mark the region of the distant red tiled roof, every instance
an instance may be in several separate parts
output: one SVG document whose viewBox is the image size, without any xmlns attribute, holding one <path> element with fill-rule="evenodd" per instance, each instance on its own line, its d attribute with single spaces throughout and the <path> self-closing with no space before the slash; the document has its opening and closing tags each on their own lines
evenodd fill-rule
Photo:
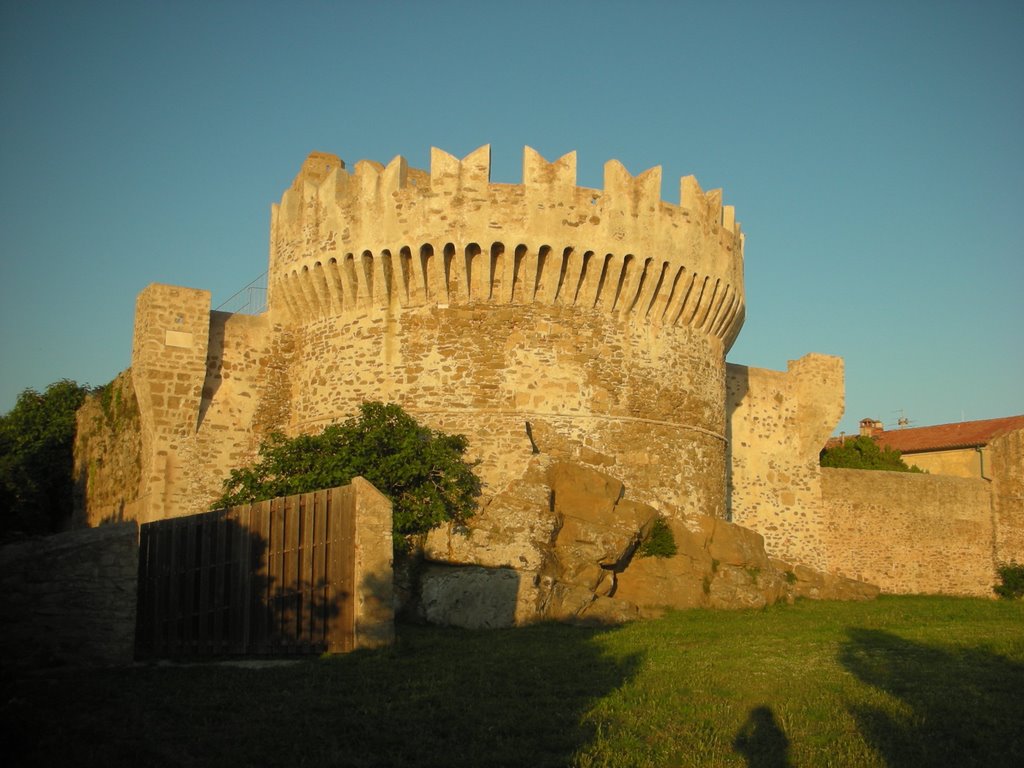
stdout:
<svg viewBox="0 0 1024 768">
<path fill-rule="evenodd" d="M 999 436 L 1018 429 L 1024 429 L 1024 415 L 1001 418 L 877 432 L 873 437 L 880 446 L 899 450 L 902 454 L 982 446 L 986 445 Z"/>
</svg>

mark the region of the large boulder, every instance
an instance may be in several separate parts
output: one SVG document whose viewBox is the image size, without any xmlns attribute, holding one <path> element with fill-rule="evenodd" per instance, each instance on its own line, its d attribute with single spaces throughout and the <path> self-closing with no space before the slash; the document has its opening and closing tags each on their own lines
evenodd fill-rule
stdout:
<svg viewBox="0 0 1024 768">
<path fill-rule="evenodd" d="M 606 596 L 614 587 L 614 572 L 622 570 L 658 515 L 652 507 L 621 499 L 624 489 L 621 483 L 602 473 L 576 465 L 559 462 L 548 471 L 558 529 L 553 542 L 553 557 L 557 579 L 562 582 L 582 586 Z"/>
<path fill-rule="evenodd" d="M 666 520 L 677 549 L 671 557 L 642 556 L 642 546 L 660 515 L 654 507 L 627 499 L 621 481 L 594 469 L 537 456 L 522 479 L 497 493 L 473 520 L 471 530 L 439 529 L 428 536 L 422 553 L 429 563 L 419 578 L 418 615 L 429 622 L 473 628 L 508 626 L 547 619 L 604 625 L 660 614 L 665 610 L 701 607 L 727 609 L 753 608 L 802 597 L 817 599 L 871 599 L 878 588 L 769 558 L 759 533 L 710 516 L 698 515 Z"/>
<path fill-rule="evenodd" d="M 870 600 L 878 596 L 879 592 L 878 586 L 837 575 L 824 573 L 802 565 L 793 565 L 780 561 L 773 561 L 774 565 L 787 574 L 788 594 L 793 598 L 801 598 L 825 600 Z"/>
<path fill-rule="evenodd" d="M 657 609 L 707 607 L 730 609 L 760 607 L 777 601 L 784 593 L 785 577 L 772 566 L 765 552 L 762 537 L 754 531 L 707 516 L 693 516 L 681 521 L 668 521 L 677 547 L 676 555 L 669 557 L 636 557 L 619 577 L 615 597 L 633 602 L 646 614 L 656 613 Z"/>
</svg>

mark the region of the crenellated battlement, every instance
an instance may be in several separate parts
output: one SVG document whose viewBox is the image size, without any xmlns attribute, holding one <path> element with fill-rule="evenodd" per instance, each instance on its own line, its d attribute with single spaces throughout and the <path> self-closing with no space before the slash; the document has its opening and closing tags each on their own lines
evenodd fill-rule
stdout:
<svg viewBox="0 0 1024 768">
<path fill-rule="evenodd" d="M 530 147 L 524 148 L 522 185 L 490 183 L 490 146 L 483 146 L 461 159 L 432 148 L 430 173 L 410 167 L 401 155 L 386 165 L 362 160 L 349 172 L 340 157 L 313 152 L 272 212 L 269 305 L 275 319 L 289 324 L 385 309 L 430 305 L 547 303 L 608 311 L 636 322 L 697 327 L 731 345 L 743 320 L 743 237 L 731 206 L 723 206 L 720 189 L 704 193 L 692 175 L 680 179 L 679 205 L 661 201 L 661 167 L 654 167 L 633 177 L 616 159 L 605 163 L 603 190 L 576 186 L 576 152 L 550 163 Z"/>
</svg>

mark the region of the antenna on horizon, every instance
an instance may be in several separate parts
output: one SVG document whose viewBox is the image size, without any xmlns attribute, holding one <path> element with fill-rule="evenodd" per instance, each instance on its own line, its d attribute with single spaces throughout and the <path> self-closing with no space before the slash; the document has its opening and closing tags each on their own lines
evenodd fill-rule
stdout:
<svg viewBox="0 0 1024 768">
<path fill-rule="evenodd" d="M 897 428 L 901 429 L 909 427 L 912 423 L 910 419 L 905 415 L 905 409 L 901 408 L 892 412 L 898 414 L 897 421 Z"/>
</svg>

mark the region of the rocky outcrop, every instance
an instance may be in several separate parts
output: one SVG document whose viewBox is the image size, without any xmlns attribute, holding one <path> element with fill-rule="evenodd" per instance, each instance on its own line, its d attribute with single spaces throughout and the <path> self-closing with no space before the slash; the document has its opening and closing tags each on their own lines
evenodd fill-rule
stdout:
<svg viewBox="0 0 1024 768">
<path fill-rule="evenodd" d="M 678 550 L 670 557 L 641 556 L 641 549 L 660 514 L 655 508 L 626 498 L 622 482 L 594 469 L 537 456 L 523 478 L 496 495 L 474 519 L 471 530 L 438 529 L 428 536 L 422 552 L 428 563 L 420 574 L 417 613 L 428 622 L 476 628 L 518 625 L 543 620 L 563 620 L 586 623 L 613 623 L 659 614 L 669 608 L 753 608 L 804 597 L 815 599 L 870 599 L 879 593 L 876 587 L 767 557 L 762 536 L 753 531 L 706 515 L 666 520 Z"/>
</svg>

